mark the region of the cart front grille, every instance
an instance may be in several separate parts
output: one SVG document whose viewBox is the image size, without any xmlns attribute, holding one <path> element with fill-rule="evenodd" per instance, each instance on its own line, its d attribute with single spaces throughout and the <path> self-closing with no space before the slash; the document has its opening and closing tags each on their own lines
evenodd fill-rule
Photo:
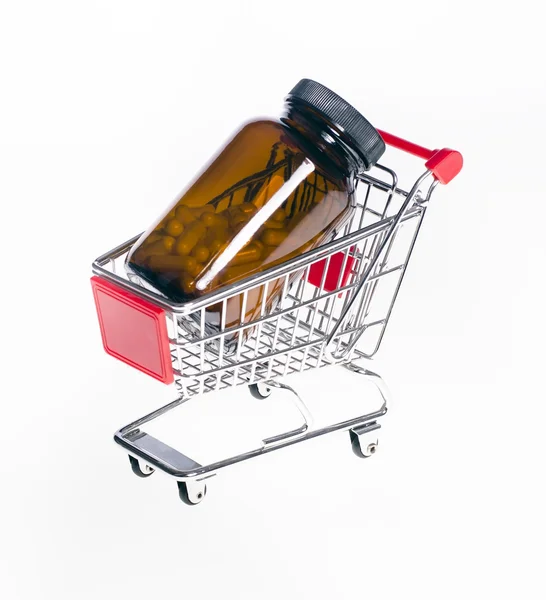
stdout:
<svg viewBox="0 0 546 600">
<path fill-rule="evenodd" d="M 245 385 L 278 378 L 335 363 L 348 362 L 356 356 L 372 358 L 379 348 L 426 209 L 426 203 L 434 184 L 422 193 L 417 183 L 409 194 L 398 188 L 396 173 L 377 164 L 371 173 L 360 179 L 356 196 L 357 201 L 351 217 L 333 241 L 252 278 L 220 289 L 209 296 L 178 305 L 152 291 L 136 275 L 127 275 L 124 262 L 136 238 L 97 259 L 94 268 L 97 274 L 155 303 L 165 310 L 175 382 L 180 395 L 187 397 L 238 385 Z M 263 300 L 273 295 L 279 299 L 274 305 Z"/>
</svg>

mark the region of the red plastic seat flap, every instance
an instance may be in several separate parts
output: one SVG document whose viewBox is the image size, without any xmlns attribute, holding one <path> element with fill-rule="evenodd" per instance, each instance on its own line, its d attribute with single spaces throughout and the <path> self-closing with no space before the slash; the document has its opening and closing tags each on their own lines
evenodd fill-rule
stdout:
<svg viewBox="0 0 546 600">
<path fill-rule="evenodd" d="M 140 298 L 104 279 L 94 276 L 91 281 L 105 351 L 114 357 L 164 383 L 169 384 L 174 380 L 166 322 L 165 311 L 152 303 Z"/>
</svg>

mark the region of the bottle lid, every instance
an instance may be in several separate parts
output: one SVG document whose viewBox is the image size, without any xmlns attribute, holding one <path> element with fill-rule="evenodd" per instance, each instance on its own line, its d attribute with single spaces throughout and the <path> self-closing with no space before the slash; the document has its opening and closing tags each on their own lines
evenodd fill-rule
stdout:
<svg viewBox="0 0 546 600">
<path fill-rule="evenodd" d="M 361 156 L 366 170 L 375 165 L 385 151 L 385 144 L 381 136 L 365 117 L 346 101 L 328 88 L 315 81 L 308 79 L 303 79 L 288 93 L 288 98 L 296 99 L 303 102 L 323 115 L 338 129 L 345 133 L 351 140 Z"/>
</svg>

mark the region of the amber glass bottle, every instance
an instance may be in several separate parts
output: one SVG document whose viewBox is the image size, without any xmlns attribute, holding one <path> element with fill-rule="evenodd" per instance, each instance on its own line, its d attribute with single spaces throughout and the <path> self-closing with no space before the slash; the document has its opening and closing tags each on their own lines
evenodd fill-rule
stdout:
<svg viewBox="0 0 546 600">
<path fill-rule="evenodd" d="M 197 297 L 252 275 L 311 249 L 331 239 L 350 215 L 354 204 L 355 176 L 374 165 L 384 151 L 384 144 L 378 133 L 360 113 L 329 89 L 313 81 L 305 79 L 297 84 L 286 98 L 286 112 L 280 119 L 263 119 L 244 124 L 214 160 L 137 242 L 128 256 L 128 266 L 156 289 L 171 299 L 180 302 Z M 268 300 L 272 300 L 278 291 L 271 285 Z M 251 314 L 257 304 L 251 302 L 247 309 Z"/>
</svg>

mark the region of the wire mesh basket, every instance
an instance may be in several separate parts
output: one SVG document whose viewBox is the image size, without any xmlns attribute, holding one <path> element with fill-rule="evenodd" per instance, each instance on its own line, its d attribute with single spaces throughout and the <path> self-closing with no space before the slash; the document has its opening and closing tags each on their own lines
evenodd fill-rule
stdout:
<svg viewBox="0 0 546 600">
<path fill-rule="evenodd" d="M 386 143 L 426 159 L 427 169 L 407 192 L 400 187 L 395 171 L 380 164 L 359 178 L 355 205 L 348 219 L 330 242 L 251 277 L 186 303 L 173 303 L 147 286 L 138 276 L 127 274 L 124 264 L 127 255 L 139 235 L 100 257 L 93 264 L 93 285 L 105 349 L 114 356 L 166 383 L 176 384 L 177 400 L 117 432 L 116 439 L 129 453 L 134 472 L 144 477 L 158 468 L 177 478 L 181 497 L 188 504 L 197 504 L 205 494 L 203 480 L 223 467 L 285 445 L 341 429 L 350 430 L 353 448 L 360 457 L 370 455 L 377 442 L 362 446 L 362 438 L 378 431 L 377 418 L 386 412 L 386 389 L 379 376 L 355 364 L 356 360 L 373 358 L 380 346 L 433 190 L 438 183 L 448 183 L 463 167 L 460 153 L 450 150 L 431 151 L 381 131 Z M 140 427 L 194 396 L 242 385 L 251 387 L 252 394 L 265 397 L 276 387 L 292 391 L 283 381 L 289 375 L 338 363 L 377 382 L 383 404 L 374 413 L 312 431 L 310 412 L 295 392 L 294 397 L 305 423 L 299 428 L 264 441 L 260 448 L 205 467 L 141 431 Z M 250 197 L 261 180 L 271 176 L 279 169 L 290 169 L 290 156 L 279 159 L 273 154 L 264 172 L 240 182 L 213 200 L 218 204 L 229 203 L 240 190 Z M 316 190 L 327 183 L 317 178 L 301 190 L 302 202 L 311 201 Z M 276 303 L 265 301 L 275 290 Z"/>
</svg>

